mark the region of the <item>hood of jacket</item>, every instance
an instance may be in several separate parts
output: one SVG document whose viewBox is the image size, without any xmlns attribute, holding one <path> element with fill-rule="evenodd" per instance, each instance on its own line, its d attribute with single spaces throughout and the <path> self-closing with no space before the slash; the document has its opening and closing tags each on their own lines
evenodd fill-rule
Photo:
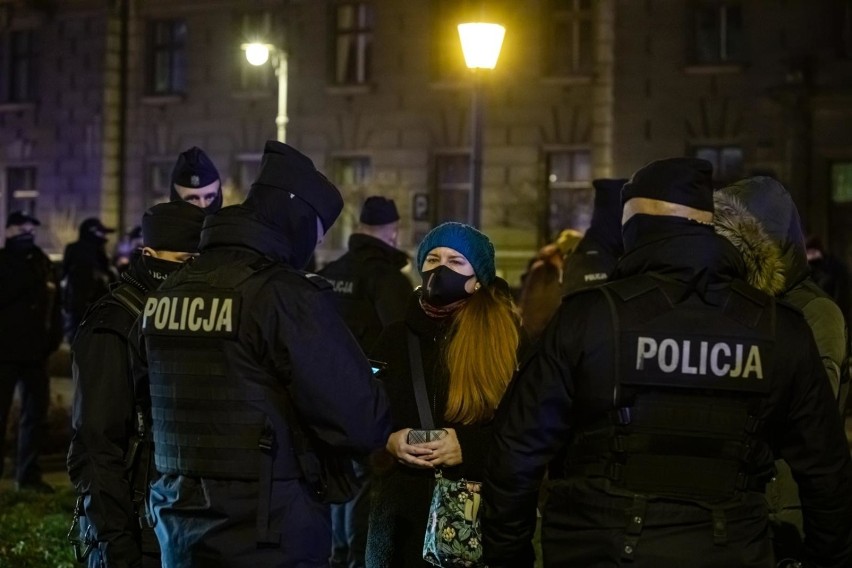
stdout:
<svg viewBox="0 0 852 568">
<path fill-rule="evenodd" d="M 405 252 L 395 248 L 383 241 L 370 235 L 359 233 L 354 233 L 349 237 L 348 244 L 348 250 L 361 260 L 379 259 L 387 262 L 396 268 L 401 269 L 405 267 L 408 262 L 408 256 Z"/>
<path fill-rule="evenodd" d="M 714 226 L 716 233 L 728 239 L 740 253 L 744 261 L 747 273 L 746 281 L 753 286 L 775 297 L 784 291 L 786 268 L 782 260 L 780 247 L 767 233 L 763 226 L 749 211 L 744 203 L 735 195 L 717 191 L 714 195 Z"/>
<path fill-rule="evenodd" d="M 777 180 L 763 175 L 747 178 L 720 190 L 723 194 L 732 195 L 739 199 L 762 226 L 766 233 L 778 246 L 785 273 L 785 290 L 792 289 L 809 275 L 804 235 L 799 214 L 790 194 Z"/>
</svg>

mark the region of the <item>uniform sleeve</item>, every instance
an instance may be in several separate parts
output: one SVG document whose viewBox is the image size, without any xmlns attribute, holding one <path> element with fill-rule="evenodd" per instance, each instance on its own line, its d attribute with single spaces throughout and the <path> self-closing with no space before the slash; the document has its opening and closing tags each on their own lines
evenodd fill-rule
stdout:
<svg viewBox="0 0 852 568">
<path fill-rule="evenodd" d="M 134 536 L 137 520 L 132 507 L 130 487 L 125 477 L 124 459 L 132 429 L 134 406 L 127 353 L 127 340 L 116 331 L 86 326 L 72 344 L 72 372 L 75 389 L 72 410 L 72 439 L 68 457 L 68 472 L 78 494 L 85 496 L 84 503 L 85 513 L 95 532 L 95 538 L 109 549 L 111 560 L 118 560 L 117 566 L 131 565 L 141 559 L 141 552 Z"/>
<path fill-rule="evenodd" d="M 386 327 L 391 323 L 404 320 L 407 305 L 413 289 L 409 280 L 400 271 L 390 271 L 373 281 L 372 299 L 382 326 Z"/>
<path fill-rule="evenodd" d="M 290 377 L 288 389 L 294 405 L 313 434 L 330 446 L 364 455 L 384 445 L 390 432 L 390 417 L 387 399 L 380 384 L 373 377 L 368 361 L 336 310 L 331 295 L 318 289 L 306 290 L 294 299 L 292 289 L 281 286 L 277 293 L 277 330 L 264 340 L 275 343 L 273 364 L 280 377 Z"/>
<path fill-rule="evenodd" d="M 808 341 L 797 361 L 791 365 L 788 358 L 782 364 L 795 370 L 792 396 L 780 438 L 780 456 L 789 464 L 799 488 L 804 523 L 806 560 L 821 568 L 838 568 L 852 566 L 852 464 L 841 420 L 836 408 L 817 349 L 806 328 L 802 324 L 800 336 L 806 336 Z"/>
<path fill-rule="evenodd" d="M 535 528 L 538 489 L 546 467 L 558 450 L 561 441 L 567 439 L 569 428 L 568 417 L 574 398 L 567 352 L 564 343 L 567 339 L 562 310 L 547 329 L 537 352 L 525 363 L 498 410 L 496 435 L 487 462 L 483 492 L 485 504 L 483 523 L 483 549 L 490 567 L 532 567 L 534 560 L 532 539 Z"/>
</svg>

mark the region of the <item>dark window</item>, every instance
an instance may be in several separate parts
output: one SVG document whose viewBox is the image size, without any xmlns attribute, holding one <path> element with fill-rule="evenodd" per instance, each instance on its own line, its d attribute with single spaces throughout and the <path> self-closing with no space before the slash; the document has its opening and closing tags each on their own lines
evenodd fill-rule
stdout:
<svg viewBox="0 0 852 568">
<path fill-rule="evenodd" d="M 739 2 L 717 2 L 701 2 L 695 5 L 693 31 L 693 55 L 695 63 L 706 64 L 736 62 L 742 61 L 744 54 L 744 31 L 742 7 Z"/>
<path fill-rule="evenodd" d="M 35 167 L 11 167 L 6 169 L 7 205 L 7 212 L 19 211 L 23 211 L 32 215 L 36 214 L 36 203 L 38 196 L 38 192 L 36 188 L 36 174 L 37 172 Z"/>
<path fill-rule="evenodd" d="M 371 77 L 373 38 L 373 10 L 371 5 L 366 3 L 345 3 L 335 6 L 334 83 L 340 85 L 357 85 L 369 83 Z"/>
<path fill-rule="evenodd" d="M 547 30 L 547 51 L 545 55 L 545 73 L 549 76 L 564 76 L 589 74 L 593 71 L 594 57 L 593 24 L 593 5 L 591 0 L 549 0 L 550 9 L 545 13 L 546 23 L 543 29 Z"/>
<path fill-rule="evenodd" d="M 453 221 L 471 223 L 469 204 L 471 187 L 470 170 L 470 154 L 437 155 L 436 160 L 437 203 L 438 222 Z"/>
<path fill-rule="evenodd" d="M 253 43 L 274 43 L 270 14 L 265 12 L 240 13 L 237 20 L 238 45 Z M 274 72 L 271 64 L 267 64 L 256 66 L 249 63 L 246 58 L 243 49 L 236 53 L 239 60 L 238 83 L 235 88 L 244 91 L 259 91 L 269 89 L 271 82 L 271 77 Z"/>
<path fill-rule="evenodd" d="M 561 231 L 568 228 L 583 230 L 588 227 L 591 217 L 593 203 L 591 151 L 586 149 L 552 151 L 547 154 L 547 190 L 548 216 L 545 231 L 548 240 Z"/>
<path fill-rule="evenodd" d="M 148 163 L 147 177 L 148 183 L 148 198 L 151 203 L 157 202 L 169 199 L 171 186 L 171 175 L 174 165 L 174 161 L 158 160 Z"/>
<path fill-rule="evenodd" d="M 6 37 L 6 50 L 7 56 L 4 63 L 5 70 L 4 77 L 0 77 L 3 82 L 3 101 L 8 102 L 23 102 L 32 101 L 35 97 L 35 33 L 31 30 L 10 31 Z"/>
<path fill-rule="evenodd" d="M 718 183 L 725 183 L 735 181 L 743 176 L 743 152 L 741 146 L 695 146 L 692 153 L 694 157 L 704 159 L 710 162 L 713 166 L 713 178 Z"/>
<path fill-rule="evenodd" d="M 179 94 L 186 93 L 186 53 L 187 23 L 182 20 L 164 20 L 151 22 L 149 29 L 149 92 L 156 95 Z"/>
</svg>

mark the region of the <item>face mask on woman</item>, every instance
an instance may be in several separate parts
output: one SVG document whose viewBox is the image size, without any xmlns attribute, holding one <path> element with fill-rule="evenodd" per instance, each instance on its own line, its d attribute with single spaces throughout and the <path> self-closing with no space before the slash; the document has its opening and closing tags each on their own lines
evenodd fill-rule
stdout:
<svg viewBox="0 0 852 568">
<path fill-rule="evenodd" d="M 461 275 L 445 265 L 441 265 L 431 270 L 420 273 L 423 280 L 423 296 L 432 305 L 441 307 L 469 297 L 472 293 L 466 292 L 465 285 L 474 275 Z"/>
</svg>

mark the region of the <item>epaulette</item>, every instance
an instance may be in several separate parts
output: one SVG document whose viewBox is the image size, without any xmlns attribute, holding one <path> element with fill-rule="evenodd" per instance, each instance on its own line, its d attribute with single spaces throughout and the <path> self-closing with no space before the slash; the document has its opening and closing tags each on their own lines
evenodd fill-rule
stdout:
<svg viewBox="0 0 852 568">
<path fill-rule="evenodd" d="M 328 290 L 333 288 L 332 283 L 324 277 L 315 273 L 305 272 L 300 273 L 310 282 L 317 288 L 321 290 Z"/>
</svg>

